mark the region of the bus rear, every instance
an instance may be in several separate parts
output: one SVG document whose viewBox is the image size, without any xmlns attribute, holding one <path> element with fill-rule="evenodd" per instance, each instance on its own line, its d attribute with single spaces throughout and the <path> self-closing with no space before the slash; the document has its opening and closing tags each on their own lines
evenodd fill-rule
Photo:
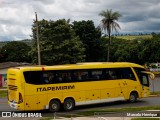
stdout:
<svg viewBox="0 0 160 120">
<path fill-rule="evenodd" d="M 10 68 L 9 70 L 8 68 L 7 77 L 8 93 L 8 103 L 10 106 L 11 107 L 15 109 L 22 110 L 23 110 L 23 88 L 24 90 L 23 86 L 24 82 L 23 81 L 23 77 L 19 68 Z"/>
</svg>

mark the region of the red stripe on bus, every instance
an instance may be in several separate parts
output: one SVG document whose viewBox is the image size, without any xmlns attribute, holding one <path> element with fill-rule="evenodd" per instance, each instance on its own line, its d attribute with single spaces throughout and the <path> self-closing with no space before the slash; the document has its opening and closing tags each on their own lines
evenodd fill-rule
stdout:
<svg viewBox="0 0 160 120">
<path fill-rule="evenodd" d="M 43 66 L 42 69 L 43 72 L 45 70 Z"/>
</svg>

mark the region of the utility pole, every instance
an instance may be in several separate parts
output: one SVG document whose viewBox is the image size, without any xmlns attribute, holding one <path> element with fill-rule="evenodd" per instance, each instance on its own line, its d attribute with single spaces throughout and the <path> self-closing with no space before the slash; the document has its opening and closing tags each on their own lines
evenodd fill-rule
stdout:
<svg viewBox="0 0 160 120">
<path fill-rule="evenodd" d="M 37 42 L 37 46 L 38 60 L 38 65 L 41 65 L 41 61 L 40 48 L 39 40 L 39 36 L 38 23 L 37 13 L 35 11 L 36 22 L 35 20 L 36 26 L 36 32 Z"/>
</svg>

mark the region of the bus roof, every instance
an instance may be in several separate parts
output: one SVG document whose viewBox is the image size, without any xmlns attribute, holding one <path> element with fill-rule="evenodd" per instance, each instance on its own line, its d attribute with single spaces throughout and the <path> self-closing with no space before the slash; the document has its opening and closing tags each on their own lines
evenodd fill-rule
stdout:
<svg viewBox="0 0 160 120">
<path fill-rule="evenodd" d="M 134 63 L 124 62 L 82 62 L 84 63 L 68 64 L 61 65 L 45 66 L 32 66 L 18 67 L 19 70 L 26 71 L 33 71 L 37 70 L 39 71 L 43 70 L 41 71 L 48 70 L 61 70 L 76 69 L 87 69 L 94 68 L 92 69 L 97 68 L 113 68 L 128 67 L 134 67 L 145 68 L 142 66 Z"/>
</svg>

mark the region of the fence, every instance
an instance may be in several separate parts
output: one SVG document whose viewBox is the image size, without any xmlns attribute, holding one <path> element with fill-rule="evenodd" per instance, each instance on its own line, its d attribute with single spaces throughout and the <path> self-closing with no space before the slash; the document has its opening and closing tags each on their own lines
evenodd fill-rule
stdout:
<svg viewBox="0 0 160 120">
<path fill-rule="evenodd" d="M 153 72 L 160 72 L 160 68 L 150 68 L 150 71 Z"/>
<path fill-rule="evenodd" d="M 6 79 L 7 81 L 6 76 L 8 75 L 4 74 L 0 74 L 0 87 L 6 87 L 7 86 L 6 81 L 7 83 Z"/>
</svg>

